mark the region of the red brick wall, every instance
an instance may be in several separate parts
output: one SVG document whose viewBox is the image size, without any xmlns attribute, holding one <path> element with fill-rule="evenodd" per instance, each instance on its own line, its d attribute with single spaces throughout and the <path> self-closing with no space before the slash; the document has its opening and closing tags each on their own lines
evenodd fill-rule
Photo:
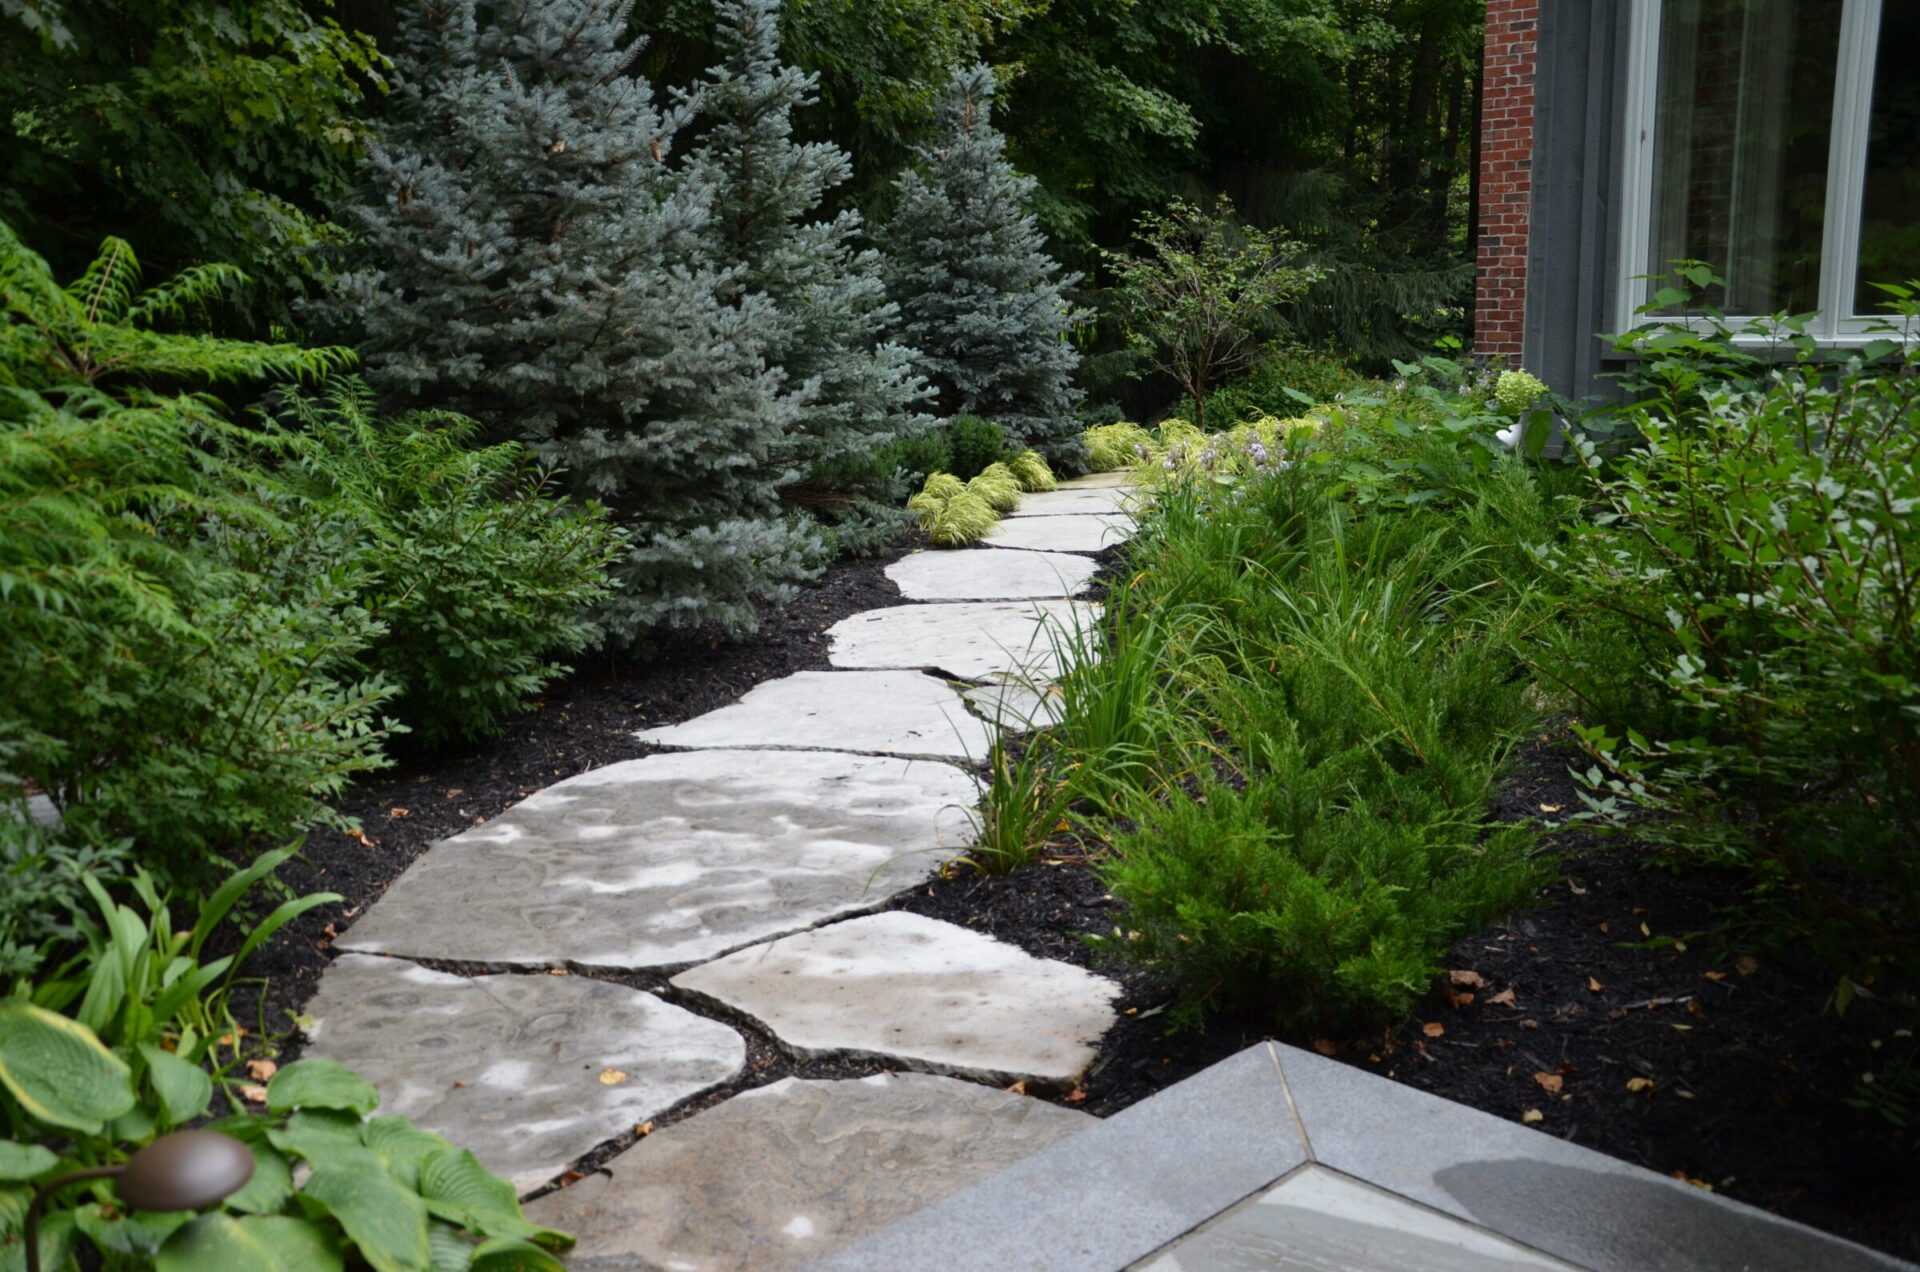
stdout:
<svg viewBox="0 0 1920 1272">
<path fill-rule="evenodd" d="M 1526 262 L 1530 211 L 1538 0 L 1487 0 L 1482 87 L 1474 347 L 1477 354 L 1506 357 L 1517 366 L 1521 352 L 1525 306 Z"/>
</svg>

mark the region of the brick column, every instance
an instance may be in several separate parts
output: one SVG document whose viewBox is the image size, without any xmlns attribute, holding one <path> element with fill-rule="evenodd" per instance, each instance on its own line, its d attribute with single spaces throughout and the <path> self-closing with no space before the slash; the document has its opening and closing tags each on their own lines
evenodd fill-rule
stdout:
<svg viewBox="0 0 1920 1272">
<path fill-rule="evenodd" d="M 1517 366 L 1521 355 L 1526 298 L 1526 265 L 1529 231 L 1534 125 L 1534 98 L 1539 0 L 1487 0 L 1482 85 L 1474 338 L 1474 352 L 1488 356 L 1502 356 Z"/>
</svg>

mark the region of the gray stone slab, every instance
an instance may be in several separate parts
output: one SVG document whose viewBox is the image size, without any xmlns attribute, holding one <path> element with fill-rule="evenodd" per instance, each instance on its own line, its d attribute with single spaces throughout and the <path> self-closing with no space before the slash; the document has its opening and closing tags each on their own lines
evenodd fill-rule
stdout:
<svg viewBox="0 0 1920 1272">
<path fill-rule="evenodd" d="M 885 572 L 907 599 L 917 601 L 978 600 L 1069 597 L 1086 589 L 1097 566 L 1090 558 L 1074 554 L 981 549 L 966 549 L 954 551 L 924 551 L 911 554 L 887 566 Z"/>
<path fill-rule="evenodd" d="M 1572 1266 L 1525 1249 L 1494 1235 L 1327 1170 L 1310 1166 L 1178 1242 L 1161 1255 L 1138 1265 L 1145 1272 L 1428 1272 L 1579 1272 Z"/>
<path fill-rule="evenodd" d="M 920 881 L 972 841 L 977 787 L 972 776 L 948 764 L 827 752 L 712 750 L 650 756 L 597 769 L 540 791 L 491 822 L 439 843 L 409 868 L 335 945 L 344 950 L 522 966 L 679 967 L 829 919 L 876 908 L 892 893 Z"/>
<path fill-rule="evenodd" d="M 1078 513 L 1054 516 L 1005 518 L 979 542 L 985 547 L 1077 553 L 1093 553 L 1126 541 L 1136 529 L 1134 520 L 1126 515 Z"/>
<path fill-rule="evenodd" d="M 789 1079 L 748 1092 L 648 1137 L 591 1177 L 527 1205 L 529 1219 L 576 1234 L 580 1242 L 566 1259 L 571 1269 L 673 1269 L 677 1272 L 787 1272 L 991 1175 L 1043 1148 L 1094 1126 L 1094 1119 L 1032 1099 L 945 1078 L 905 1073 L 837 1083 Z M 896 1266 L 890 1272 L 948 1266 L 940 1261 Z M 977 1225 L 1000 1217 L 975 1215 Z"/>
<path fill-rule="evenodd" d="M 1007 677 L 1050 682 L 1092 645 L 1092 635 L 1101 611 L 1095 603 L 1062 600 L 1033 600 L 1013 602 L 963 602 L 892 607 L 852 615 L 829 628 L 829 659 L 835 667 L 851 669 L 886 668 L 934 669 L 963 681 Z"/>
<path fill-rule="evenodd" d="M 838 1054 L 873 1057 L 906 1067 L 1001 1085 L 1022 1081 L 1069 1087 L 1094 1059 L 1096 1042 L 1114 1022 L 1118 984 L 1070 964 L 1033 957 L 1017 947 L 949 923 L 897 911 L 842 922 L 743 950 L 673 977 L 673 987 L 752 1018 L 799 1059 Z"/>
<path fill-rule="evenodd" d="M 745 1045 L 737 1032 L 640 991 L 575 976 L 495 975 L 469 979 L 435 972 L 406 961 L 347 954 L 329 966 L 306 1010 L 314 1019 L 305 1055 L 328 1057 L 351 1066 L 381 1091 L 381 1113 L 404 1116 L 474 1154 L 523 1193 L 555 1177 L 573 1160 L 682 1101 L 733 1078 L 745 1064 Z"/>
<path fill-rule="evenodd" d="M 963 697 L 945 682 L 915 671 L 806 671 L 758 685 L 737 702 L 678 725 L 640 731 L 635 735 L 644 742 L 683 748 L 751 748 L 833 750 L 975 761 L 985 756 L 992 740 L 988 728 L 967 710 Z"/>
<path fill-rule="evenodd" d="M 1512 1122 L 1443 1100 L 1295 1048 L 1275 1048 L 1317 1162 L 1599 1272 L 1726 1272 L 1797 1272 L 1902 1268 L 1897 1261 Z"/>
<path fill-rule="evenodd" d="M 1002 681 L 968 689 L 963 696 L 988 722 L 1007 732 L 1023 732 L 1057 725 L 1063 717 L 1063 704 L 1059 694 L 1048 688 L 1037 688 L 1027 683 Z"/>
<path fill-rule="evenodd" d="M 1058 489 L 1054 491 L 1027 494 L 1013 513 L 1007 515 L 1014 517 L 1052 516 L 1075 514 L 1106 514 L 1131 512 L 1142 500 L 1143 496 L 1133 489 L 1120 486 Z"/>
<path fill-rule="evenodd" d="M 815 1264 L 825 1272 L 903 1272 L 937 1268 L 944 1272 L 1113 1272 L 1159 1249 L 1304 1163 L 1307 1158 L 1271 1050 L 1264 1044 L 1233 1057 L 997 1174 Z"/>
<path fill-rule="evenodd" d="M 1121 469 L 1106 472 L 1089 474 L 1059 482 L 1059 489 L 1097 489 L 1135 486 L 1135 481 L 1131 469 Z"/>
</svg>

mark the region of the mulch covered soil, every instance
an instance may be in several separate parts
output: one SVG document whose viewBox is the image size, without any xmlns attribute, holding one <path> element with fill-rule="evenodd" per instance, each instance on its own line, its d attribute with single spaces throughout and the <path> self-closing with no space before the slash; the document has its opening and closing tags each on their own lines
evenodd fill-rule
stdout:
<svg viewBox="0 0 1920 1272">
<path fill-rule="evenodd" d="M 1043 956 L 1095 967 L 1123 984 L 1122 1016 L 1080 1089 L 1047 1097 L 1105 1117 L 1262 1039 L 1275 1038 L 1739 1199 L 1908 1259 L 1920 1259 L 1920 1125 L 1900 1133 L 1876 1114 L 1847 1106 L 1862 1073 L 1885 1068 L 1891 1053 L 1915 1054 L 1920 1012 L 1912 1002 L 1857 1001 L 1843 1017 L 1826 1008 L 1835 974 L 1768 928 L 1729 920 L 1739 881 L 1722 873 L 1655 869 L 1630 843 L 1571 827 L 1547 836 L 1559 873 L 1527 911 L 1458 943 L 1446 964 L 1454 972 L 1404 1025 L 1360 1037 L 1276 1031 L 1271 1022 L 1217 1015 L 1200 1028 L 1171 1028 L 1171 987 L 1159 974 L 1093 960 L 1081 936 L 1125 926 L 1124 908 L 1107 895 L 1089 863 L 1102 848 L 1062 836 L 1037 863 L 1000 878 L 961 866 L 894 900 L 892 906 L 981 930 Z M 317 830 L 282 877 L 297 892 L 337 891 L 346 901 L 314 910 L 254 957 L 248 972 L 269 979 L 264 997 L 237 1003 L 242 1020 L 281 1034 L 316 987 L 337 933 L 433 842 L 494 816 L 533 791 L 595 767 L 649 753 L 632 732 L 688 719 L 731 702 L 761 681 L 827 665 L 825 630 L 841 617 L 902 601 L 877 559 L 839 564 L 768 618 L 757 636 L 732 644 L 704 632 L 679 635 L 643 661 L 607 660 L 584 666 L 490 744 L 459 754 L 413 758 L 356 786 L 341 803 L 363 826 L 359 836 Z M 1550 731 L 1523 747 L 1494 812 L 1503 819 L 1544 819 L 1577 808 L 1569 749 Z M 872 1061 L 795 1063 L 751 1027 L 745 1076 L 660 1118 L 661 1125 L 780 1077 L 853 1077 L 879 1071 Z M 607 978 L 662 992 L 664 977 L 636 974 Z M 297 1033 L 284 1041 L 282 1060 L 298 1053 Z M 628 1145 L 604 1147 L 586 1167 Z"/>
</svg>

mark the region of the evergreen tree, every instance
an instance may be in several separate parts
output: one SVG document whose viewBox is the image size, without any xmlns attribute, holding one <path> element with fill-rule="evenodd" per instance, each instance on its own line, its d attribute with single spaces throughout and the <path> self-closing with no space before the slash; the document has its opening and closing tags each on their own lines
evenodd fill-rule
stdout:
<svg viewBox="0 0 1920 1272">
<path fill-rule="evenodd" d="M 650 86 L 626 72 L 639 47 L 623 43 L 628 6 L 607 0 L 418 0 L 407 15 L 397 56 L 393 116 L 382 143 L 370 151 L 367 194 L 352 212 L 363 234 L 362 262 L 342 278 L 336 313 L 356 324 L 369 380 L 394 405 L 451 407 L 529 442 L 580 489 L 607 502 L 633 530 L 633 548 L 613 569 L 621 589 L 603 617 L 612 636 L 629 641 L 652 627 L 716 622 L 735 630 L 753 626 L 753 598 L 804 572 L 819 546 L 811 531 L 783 516 L 777 490 L 794 475 L 775 455 L 800 406 L 763 356 L 776 322 L 772 307 L 731 272 L 699 264 L 710 217 L 708 190 L 669 169 L 668 151 L 690 111 L 657 107 Z"/>
<path fill-rule="evenodd" d="M 828 511 L 841 523 L 838 536 L 843 546 L 868 547 L 905 525 L 904 491 L 889 443 L 920 436 L 933 422 L 918 406 L 929 391 L 912 368 L 912 352 L 882 338 L 898 314 L 888 300 L 878 251 L 857 246 L 863 223 L 855 210 L 820 216 L 827 194 L 851 177 L 851 158 L 833 143 L 802 144 L 793 138 L 793 111 L 813 102 L 817 76 L 781 64 L 779 50 L 780 0 L 717 0 L 717 43 L 725 61 L 710 69 L 692 97 L 707 128 L 688 165 L 696 183 L 712 191 L 712 216 L 704 235 L 717 265 L 733 269 L 733 296 L 757 294 L 772 307 L 766 356 L 784 371 L 799 405 L 798 419 L 775 454 L 805 475 L 788 499 Z"/>
<path fill-rule="evenodd" d="M 896 336 L 919 352 L 918 367 L 937 387 L 944 412 L 984 416 L 1004 426 L 1016 444 L 1037 448 L 1052 462 L 1076 471 L 1085 461 L 1074 412 L 1081 395 L 1070 381 L 1079 359 L 1069 333 L 1093 315 L 1072 305 L 1063 293 L 1080 278 L 1060 273 L 1029 206 L 1035 181 L 1018 173 L 1004 157 L 1005 140 L 990 122 L 995 80 L 985 64 L 956 70 L 940 106 L 938 137 L 918 150 L 924 169 L 905 171 L 896 182 L 896 212 L 883 237 L 889 288 L 902 313 Z"/>
</svg>

